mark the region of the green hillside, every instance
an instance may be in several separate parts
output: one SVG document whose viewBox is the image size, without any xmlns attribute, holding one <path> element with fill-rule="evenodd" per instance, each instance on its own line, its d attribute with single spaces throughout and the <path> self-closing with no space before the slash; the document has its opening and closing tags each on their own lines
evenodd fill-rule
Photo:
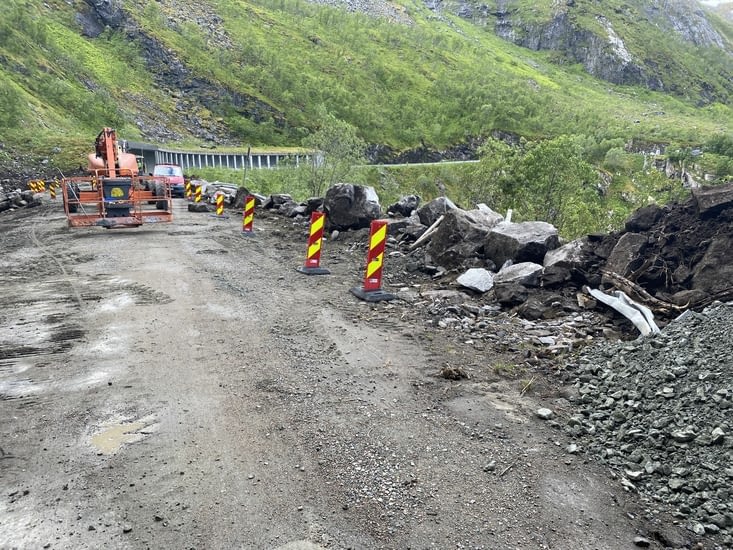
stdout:
<svg viewBox="0 0 733 550">
<path fill-rule="evenodd" d="M 174 142 L 295 146 L 319 125 L 319 107 L 356 127 L 363 140 L 398 151 L 422 145 L 442 149 L 498 131 L 527 136 L 584 135 L 598 142 L 618 138 L 625 141 L 702 143 L 710 135 L 728 131 L 733 120 L 731 108 L 722 102 L 701 102 L 699 95 L 654 92 L 640 86 L 617 86 L 591 77 L 579 65 L 557 64 L 557 54 L 514 46 L 474 22 L 443 13 L 438 17 L 419 2 L 403 4 L 402 22 L 294 0 L 239 0 L 159 1 L 125 0 L 123 16 L 116 27 L 108 26 L 94 38 L 82 35 L 83 21 L 98 17 L 83 0 L 8 0 L 0 26 L 0 139 L 6 147 L 66 144 L 83 147 L 102 126 L 115 126 L 124 137 Z M 699 56 L 684 60 L 691 76 L 701 71 Z M 680 46 L 670 38 L 670 53 Z M 698 80 L 683 86 L 699 86 Z"/>
</svg>

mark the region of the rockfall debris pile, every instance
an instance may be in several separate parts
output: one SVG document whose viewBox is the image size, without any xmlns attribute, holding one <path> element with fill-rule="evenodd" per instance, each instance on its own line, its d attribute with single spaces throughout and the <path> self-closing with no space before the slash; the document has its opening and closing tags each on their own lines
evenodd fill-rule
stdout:
<svg viewBox="0 0 733 550">
<path fill-rule="evenodd" d="M 18 188 L 12 188 L 8 185 L 6 190 L 6 187 L 0 188 L 0 212 L 39 205 L 40 201 L 31 190 L 22 190 Z"/>
<path fill-rule="evenodd" d="M 562 243 L 555 226 L 539 221 L 512 222 L 483 204 L 469 211 L 461 209 L 444 196 L 420 206 L 420 197 L 408 196 L 387 208 L 390 253 L 385 270 L 389 281 L 390 263 L 394 285 L 406 280 L 405 272 L 429 277 L 441 288 L 451 288 L 496 304 L 528 320 L 547 319 L 585 309 L 610 310 L 600 305 L 588 294 L 588 289 L 599 289 L 606 293 L 623 292 L 633 300 L 651 309 L 660 319 L 661 326 L 687 309 L 699 310 L 716 301 L 733 299 L 733 221 L 733 184 L 693 189 L 687 202 L 662 206 L 652 205 L 639 209 L 627 221 L 622 231 L 587 236 L 568 243 Z M 286 194 L 268 199 L 264 206 L 289 217 L 305 216 L 316 208 L 326 211 L 329 229 L 340 231 L 367 227 L 370 220 L 380 217 L 381 211 L 374 189 L 339 183 L 328 190 L 324 198 L 296 204 Z"/>
<path fill-rule="evenodd" d="M 566 376 L 576 390 L 571 400 L 572 414 L 552 422 L 577 442 L 569 447 L 570 452 L 585 451 L 611 468 L 627 489 L 639 492 L 652 506 L 656 501 L 671 506 L 682 525 L 697 534 L 720 534 L 727 545 L 733 545 L 733 350 L 730 344 L 730 331 L 733 326 L 733 303 L 713 304 L 699 312 L 687 311 L 667 325 L 659 334 L 631 341 L 587 347 L 576 364 L 567 366 Z"/>
<path fill-rule="evenodd" d="M 687 309 L 699 310 L 716 301 L 733 300 L 733 256 L 728 252 L 733 249 L 733 184 L 692 189 L 688 201 L 661 206 L 651 205 L 637 210 L 626 222 L 623 231 L 591 235 L 564 244 L 553 225 L 539 221 L 512 222 L 482 203 L 466 211 L 444 196 L 422 205 L 418 196 L 406 196 L 386 209 L 389 236 L 385 275 L 388 284 L 399 287 L 427 279 L 431 284 L 423 290 L 454 290 L 482 304 L 494 304 L 528 321 L 545 320 L 576 315 L 578 311 L 596 310 L 618 320 L 619 315 L 590 295 L 599 291 L 652 310 L 660 327 Z M 386 217 L 373 188 L 344 183 L 331 186 L 323 197 L 296 203 L 288 194 L 257 196 L 258 206 L 286 217 L 306 222 L 312 211 L 324 210 L 332 239 L 342 232 L 366 229 L 372 220 Z M 227 194 L 227 204 L 240 209 L 247 189 L 239 188 L 225 189 L 213 183 L 207 190 Z M 622 327 L 633 333 L 632 324 L 621 318 Z M 455 296 L 443 295 L 454 303 Z"/>
</svg>

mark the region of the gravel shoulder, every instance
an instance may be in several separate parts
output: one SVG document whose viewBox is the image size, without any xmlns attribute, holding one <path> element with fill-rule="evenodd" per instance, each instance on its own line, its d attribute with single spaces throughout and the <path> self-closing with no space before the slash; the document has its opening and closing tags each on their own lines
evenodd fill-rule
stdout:
<svg viewBox="0 0 733 550">
<path fill-rule="evenodd" d="M 663 510 L 649 509 L 602 466 L 582 454 L 567 452 L 572 438 L 534 415 L 541 406 L 560 411 L 567 401 L 555 378 L 541 373 L 511 373 L 501 352 L 467 345 L 438 330 L 415 324 L 410 303 L 364 304 L 351 295 L 348 288 L 360 285 L 365 252 L 364 243 L 346 238 L 325 244 L 323 261 L 333 274 L 311 278 L 295 271 L 305 256 L 306 226 L 257 211 L 255 238 L 242 237 L 239 219 L 189 213 L 183 200 L 175 202 L 175 222 L 128 230 L 68 229 L 59 203 L 0 216 L 3 285 L 0 334 L 0 548 L 378 548 L 629 549 L 640 536 L 653 548 L 663 548 L 653 534 L 661 530 L 688 545 L 690 539 Z M 469 376 L 455 381 L 438 375 L 445 366 L 464 368 Z M 533 391 L 526 391 L 525 376 L 534 378 Z"/>
</svg>

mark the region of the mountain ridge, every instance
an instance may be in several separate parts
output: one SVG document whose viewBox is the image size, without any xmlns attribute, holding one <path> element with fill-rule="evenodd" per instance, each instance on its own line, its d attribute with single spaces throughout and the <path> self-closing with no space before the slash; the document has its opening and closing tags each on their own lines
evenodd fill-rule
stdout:
<svg viewBox="0 0 733 550">
<path fill-rule="evenodd" d="M 541 137 L 576 132 L 596 140 L 613 139 L 656 142 L 698 142 L 729 127 L 733 92 L 730 29 L 710 14 L 710 24 L 724 48 L 692 46 L 685 56 L 726 51 L 725 59 L 705 64 L 705 78 L 696 77 L 702 68 L 679 61 L 669 78 L 678 78 L 677 90 L 652 70 L 654 58 L 637 65 L 639 46 L 626 36 L 627 28 L 613 21 L 630 15 L 611 10 L 605 32 L 589 2 L 492 2 L 476 22 L 476 10 L 468 18 L 467 3 L 410 3 L 271 0 L 256 3 L 227 0 L 146 3 L 136 0 L 11 1 L 12 38 L 0 43 L 3 68 L 0 77 L 7 90 L 0 100 L 11 104 L 15 116 L 0 118 L 0 136 L 7 144 L 24 140 L 31 129 L 53 140 L 66 133 L 78 139 L 95 127 L 117 125 L 131 137 L 182 143 L 299 145 L 302 138 L 318 128 L 317 107 L 321 104 L 337 117 L 354 125 L 369 143 L 390 155 L 416 148 L 446 149 L 495 133 Z M 613 67 L 623 51 L 630 52 L 625 72 L 640 78 L 607 83 L 591 78 L 594 66 Z M 508 23 L 522 30 L 522 40 L 495 37 L 494 29 Z M 560 16 L 554 50 L 540 47 L 548 25 L 556 25 Z M 584 49 L 595 53 L 596 65 L 585 63 L 576 54 Z M 602 35 L 610 28 L 620 37 L 615 50 Z M 626 2 L 629 11 L 658 2 Z M 18 39 L 29 41 L 22 49 Z"/>
</svg>

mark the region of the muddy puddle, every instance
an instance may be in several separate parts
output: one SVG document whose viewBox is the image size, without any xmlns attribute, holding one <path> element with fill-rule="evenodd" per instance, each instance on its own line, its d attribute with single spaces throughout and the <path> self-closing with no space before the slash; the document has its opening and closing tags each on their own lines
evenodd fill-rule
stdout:
<svg viewBox="0 0 733 550">
<path fill-rule="evenodd" d="M 104 455 L 111 455 L 117 452 L 124 445 L 134 443 L 141 440 L 152 431 L 152 427 L 149 421 L 140 420 L 131 422 L 122 422 L 114 424 L 108 424 L 103 427 L 102 431 L 92 436 L 90 441 L 92 446 L 100 453 Z"/>
</svg>

